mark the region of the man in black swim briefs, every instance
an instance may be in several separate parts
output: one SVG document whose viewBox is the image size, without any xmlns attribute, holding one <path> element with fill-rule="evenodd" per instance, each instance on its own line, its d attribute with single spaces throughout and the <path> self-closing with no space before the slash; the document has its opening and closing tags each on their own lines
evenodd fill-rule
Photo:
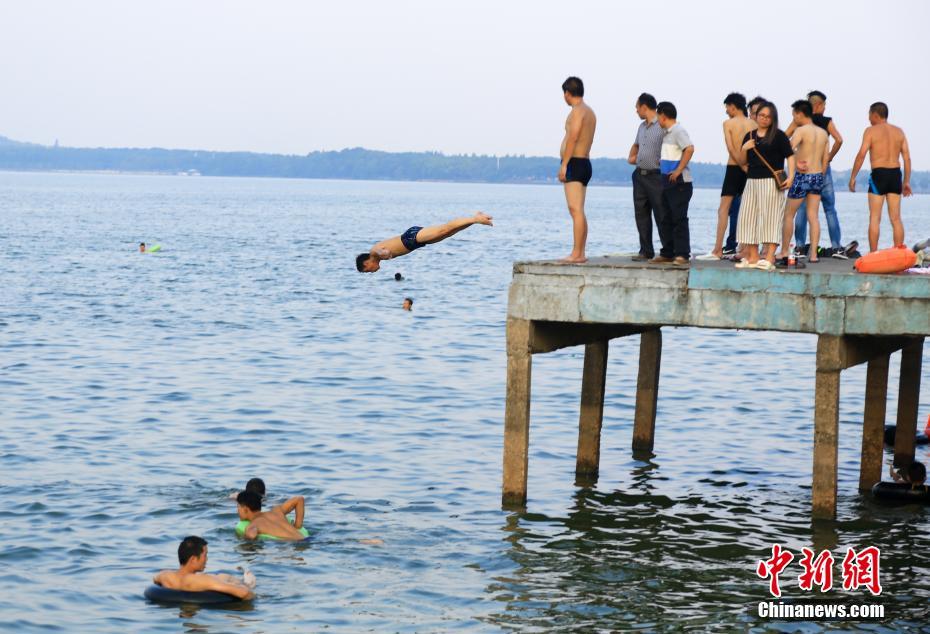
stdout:
<svg viewBox="0 0 930 634">
<path fill-rule="evenodd" d="M 377 272 L 380 268 L 380 262 L 407 254 L 428 244 L 439 242 L 475 224 L 493 226 L 493 218 L 482 212 L 476 212 L 474 216 L 455 219 L 443 224 L 426 227 L 414 226 L 409 228 L 401 235 L 386 239 L 374 245 L 369 252 L 359 254 L 356 258 L 356 267 L 359 272 Z"/>
<path fill-rule="evenodd" d="M 565 183 L 578 182 L 586 187 L 590 181 L 593 174 L 592 165 L 590 159 L 578 157 L 572 157 L 567 164 Z"/>
<path fill-rule="evenodd" d="M 902 129 L 887 122 L 888 114 L 888 106 L 882 102 L 877 102 L 870 105 L 869 115 L 870 127 L 865 130 L 861 147 L 856 157 L 849 181 L 850 192 L 855 192 L 857 175 L 868 153 L 872 170 L 870 176 L 868 198 L 870 215 L 869 224 L 869 237 L 870 251 L 876 251 L 878 247 L 881 214 L 883 205 L 887 200 L 888 212 L 893 231 L 893 241 L 895 246 L 903 245 L 905 237 L 900 210 L 902 193 L 904 197 L 912 195 L 910 183 L 911 161 L 907 139 Z M 900 166 L 900 159 L 904 164 L 903 182 Z"/>
<path fill-rule="evenodd" d="M 582 263 L 586 261 L 585 250 L 588 227 L 584 209 L 586 188 L 592 176 L 590 153 L 596 126 L 596 117 L 593 110 L 583 101 L 584 89 L 583 82 L 578 77 L 569 77 L 562 85 L 564 101 L 572 108 L 565 124 L 565 134 L 560 151 L 561 163 L 558 175 L 559 180 L 564 184 L 564 191 L 573 226 L 573 248 L 571 254 L 561 261 L 571 263 Z"/>
</svg>

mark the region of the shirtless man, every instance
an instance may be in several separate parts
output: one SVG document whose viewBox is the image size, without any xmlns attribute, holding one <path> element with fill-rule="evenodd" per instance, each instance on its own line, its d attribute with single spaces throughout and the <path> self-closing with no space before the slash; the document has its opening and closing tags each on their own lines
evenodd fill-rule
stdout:
<svg viewBox="0 0 930 634">
<path fill-rule="evenodd" d="M 407 254 L 423 246 L 444 240 L 474 224 L 492 225 L 493 217 L 477 211 L 474 216 L 455 219 L 441 225 L 430 226 L 425 228 L 418 226 L 411 227 L 401 235 L 386 239 L 374 245 L 370 252 L 359 254 L 356 259 L 356 267 L 359 272 L 377 272 L 380 268 L 380 262 Z"/>
<path fill-rule="evenodd" d="M 790 142 L 795 152 L 796 170 L 794 178 L 787 195 L 787 203 L 784 216 L 783 235 L 778 265 L 787 265 L 790 241 L 795 228 L 795 215 L 803 202 L 805 202 L 810 229 L 811 243 L 808 259 L 810 263 L 818 263 L 817 250 L 820 235 L 819 216 L 819 207 L 824 181 L 824 174 L 829 163 L 829 148 L 827 131 L 813 124 L 813 111 L 810 102 L 806 100 L 798 100 L 792 104 L 794 132 Z"/>
<path fill-rule="evenodd" d="M 911 162 L 908 144 L 903 130 L 887 122 L 888 108 L 884 102 L 877 102 L 870 105 L 869 120 L 872 126 L 865 130 L 862 145 L 856 157 L 849 182 L 849 190 L 855 193 L 856 177 L 868 152 L 870 157 L 871 171 L 868 194 L 870 215 L 869 230 L 870 251 L 877 251 L 881 216 L 883 204 L 887 198 L 888 211 L 893 230 L 894 245 L 898 246 L 904 244 L 904 229 L 900 214 L 901 194 L 908 197 L 913 193 L 910 184 Z M 904 177 L 902 181 L 899 156 L 904 158 Z"/>
<path fill-rule="evenodd" d="M 573 223 L 573 248 L 571 254 L 561 261 L 572 263 L 582 263 L 587 261 L 585 250 L 588 227 L 584 209 L 586 188 L 592 176 L 590 154 L 596 127 L 596 117 L 594 111 L 583 101 L 584 89 L 582 80 L 576 77 L 569 77 L 562 85 L 564 100 L 572 109 L 566 121 L 564 138 L 560 150 L 561 164 L 558 177 L 563 184 L 567 204 Z"/>
<path fill-rule="evenodd" d="M 823 92 L 815 90 L 808 93 L 808 100 L 811 104 L 813 112 L 812 122 L 826 131 L 833 140 L 829 155 L 827 168 L 824 177 L 824 184 L 821 194 L 821 202 L 826 219 L 831 246 L 831 257 L 838 259 L 849 259 L 843 247 L 840 223 L 836 212 L 835 193 L 831 169 L 830 165 L 843 144 L 843 138 L 831 117 L 825 116 L 826 96 Z M 808 222 L 806 210 L 806 206 L 803 202 L 795 219 L 795 236 L 796 244 L 801 252 L 806 254 L 806 250 Z M 796 125 L 792 122 L 785 131 L 790 138 L 793 134 Z"/>
<path fill-rule="evenodd" d="M 203 573 L 207 563 L 208 551 L 206 539 L 196 536 L 187 536 L 178 547 L 179 570 L 163 570 L 154 576 L 153 583 L 168 589 L 192 592 L 214 591 L 231 595 L 245 601 L 254 598 L 253 589 L 256 584 L 255 576 L 249 571 L 244 572 L 243 580 L 224 574 L 213 575 Z"/>
<path fill-rule="evenodd" d="M 237 497 L 237 509 L 240 520 L 244 520 L 250 522 L 243 535 L 248 539 L 253 540 L 257 539 L 260 533 L 272 536 L 284 540 L 299 541 L 306 538 L 299 530 L 302 526 L 304 514 L 304 496 L 295 496 L 268 511 L 261 512 L 262 498 L 253 491 L 243 491 Z M 293 525 L 288 521 L 287 516 L 291 511 L 296 512 Z"/>
<path fill-rule="evenodd" d="M 743 139 L 748 132 L 756 129 L 756 123 L 747 117 L 746 99 L 741 93 L 731 93 L 723 100 L 728 118 L 723 124 L 723 135 L 728 154 L 728 158 L 718 211 L 718 219 L 715 245 L 711 253 L 697 259 L 720 260 L 724 254 L 724 235 L 729 225 L 732 238 L 735 243 L 735 226 L 741 198 L 746 182 L 746 172 L 739 164 L 737 158 L 740 154 Z M 735 245 L 729 245 L 735 254 Z"/>
</svg>

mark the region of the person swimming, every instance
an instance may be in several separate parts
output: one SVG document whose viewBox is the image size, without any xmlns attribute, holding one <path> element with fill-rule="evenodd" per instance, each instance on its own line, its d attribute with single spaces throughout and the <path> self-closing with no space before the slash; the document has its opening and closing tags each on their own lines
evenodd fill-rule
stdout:
<svg viewBox="0 0 930 634">
<path fill-rule="evenodd" d="M 402 306 L 403 310 L 408 311 L 412 311 L 413 301 L 413 299 L 409 297 L 405 297 L 407 298 L 404 298 Z"/>
<path fill-rule="evenodd" d="M 356 258 L 356 267 L 359 272 L 375 272 L 379 270 L 381 261 L 405 255 L 424 246 L 444 240 L 474 224 L 493 226 L 493 217 L 477 211 L 474 216 L 455 219 L 441 225 L 430 226 L 425 228 L 418 226 L 409 227 L 403 234 L 376 243 L 369 252 L 359 254 Z"/>
<path fill-rule="evenodd" d="M 916 461 L 912 461 L 906 469 L 896 470 L 893 465 L 889 468 L 890 475 L 896 483 L 905 483 L 910 484 L 911 488 L 917 489 L 923 486 L 926 480 L 926 467 L 922 462 Z"/>
<path fill-rule="evenodd" d="M 260 478 L 251 478 L 246 484 L 245 488 L 243 490 L 255 492 L 263 501 L 266 497 L 266 487 L 264 481 Z M 236 500 L 240 492 L 238 489 L 229 494 L 229 499 Z"/>
<path fill-rule="evenodd" d="M 153 577 L 153 583 L 167 589 L 191 592 L 218 592 L 234 596 L 242 600 L 248 600 L 254 598 L 253 590 L 256 585 L 256 579 L 251 572 L 245 570 L 242 581 L 228 574 L 207 574 L 203 572 L 207 565 L 208 551 L 207 541 L 199 536 L 189 536 L 184 538 L 178 548 L 179 570 L 162 570 Z"/>
<path fill-rule="evenodd" d="M 255 540 L 261 535 L 284 540 L 298 541 L 307 538 L 300 530 L 303 526 L 304 510 L 304 496 L 293 496 L 283 504 L 275 506 L 268 511 L 262 511 L 262 497 L 253 490 L 246 490 L 237 495 L 237 509 L 240 520 L 249 522 L 243 535 L 246 539 Z M 295 515 L 293 523 L 289 522 L 287 515 L 293 511 Z"/>
<path fill-rule="evenodd" d="M 144 242 L 140 242 L 139 247 L 139 252 L 141 253 L 145 253 L 146 251 L 146 243 Z"/>
</svg>

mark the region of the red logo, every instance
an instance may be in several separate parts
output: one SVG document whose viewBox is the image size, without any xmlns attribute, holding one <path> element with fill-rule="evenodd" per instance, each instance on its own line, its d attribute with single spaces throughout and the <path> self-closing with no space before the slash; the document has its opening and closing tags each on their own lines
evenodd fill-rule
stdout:
<svg viewBox="0 0 930 634">
<path fill-rule="evenodd" d="M 821 551 L 814 559 L 814 551 L 806 547 L 802 549 L 803 556 L 799 562 L 805 570 L 798 577 L 800 590 L 811 591 L 814 584 L 819 585 L 821 593 L 831 589 L 833 584 L 833 569 L 834 559 L 829 550 Z"/>
<path fill-rule="evenodd" d="M 860 586 L 864 586 L 874 595 L 879 595 L 882 590 L 879 578 L 880 552 L 877 547 L 872 546 L 864 549 L 857 554 L 854 549 L 848 547 L 846 555 L 842 563 L 843 573 L 843 590 L 857 590 Z"/>
<path fill-rule="evenodd" d="M 781 593 L 778 582 L 778 576 L 790 562 L 794 559 L 794 555 L 786 550 L 782 550 L 780 545 L 776 544 L 772 546 L 772 556 L 769 560 L 759 561 L 756 572 L 758 576 L 764 579 L 770 577 L 770 591 L 773 596 L 780 597 Z"/>
<path fill-rule="evenodd" d="M 842 563 L 842 590 L 854 591 L 864 587 L 873 595 L 880 595 L 882 591 L 880 580 L 880 549 L 872 545 L 857 552 L 852 548 L 848 548 Z M 815 551 L 805 547 L 798 562 L 803 571 L 797 576 L 799 588 L 804 591 L 812 591 L 816 585 L 822 593 L 831 590 L 833 586 L 833 568 L 835 561 L 830 550 L 824 550 L 815 556 Z M 769 580 L 769 590 L 772 596 L 779 598 L 783 594 L 779 585 L 779 576 L 795 558 L 794 554 L 777 544 L 773 544 L 771 558 L 757 562 L 756 573 L 760 578 Z"/>
</svg>

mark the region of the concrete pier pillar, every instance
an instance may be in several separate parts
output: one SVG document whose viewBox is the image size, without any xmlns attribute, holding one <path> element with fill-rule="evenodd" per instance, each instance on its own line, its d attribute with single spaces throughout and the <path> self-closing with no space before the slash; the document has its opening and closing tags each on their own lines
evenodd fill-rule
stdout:
<svg viewBox="0 0 930 634">
<path fill-rule="evenodd" d="M 586 344 L 585 352 L 580 405 L 579 430 L 576 465 L 576 477 L 581 480 L 597 479 L 599 469 L 600 441 L 605 393 L 606 374 L 609 343 L 607 339 Z"/>
<path fill-rule="evenodd" d="M 818 339 L 815 394 L 814 437 L 812 495 L 812 514 L 815 519 L 836 519 L 839 410 L 840 382 L 841 367 L 834 361 L 844 355 L 845 342 L 842 337 L 821 334 Z"/>
<path fill-rule="evenodd" d="M 885 354 L 868 361 L 867 372 L 859 487 L 859 491 L 866 492 L 882 479 L 883 465 L 884 428 L 886 413 L 887 390 L 890 355 Z"/>
<path fill-rule="evenodd" d="M 502 502 L 504 506 L 521 506 L 526 503 L 527 491 L 531 375 L 532 357 L 530 348 L 533 323 L 528 320 L 508 318 L 506 329 L 507 347 L 507 378 L 503 459 L 503 483 Z"/>
<path fill-rule="evenodd" d="M 651 452 L 654 445 L 654 433 L 661 361 L 662 343 L 662 337 L 660 328 L 643 331 L 641 337 L 639 364 L 632 447 L 635 452 Z"/>
<path fill-rule="evenodd" d="M 918 412 L 923 346 L 924 340 L 921 336 L 908 346 L 902 347 L 895 443 L 894 454 L 894 464 L 901 468 L 905 468 L 913 461 L 915 451 L 914 447 Z"/>
</svg>

